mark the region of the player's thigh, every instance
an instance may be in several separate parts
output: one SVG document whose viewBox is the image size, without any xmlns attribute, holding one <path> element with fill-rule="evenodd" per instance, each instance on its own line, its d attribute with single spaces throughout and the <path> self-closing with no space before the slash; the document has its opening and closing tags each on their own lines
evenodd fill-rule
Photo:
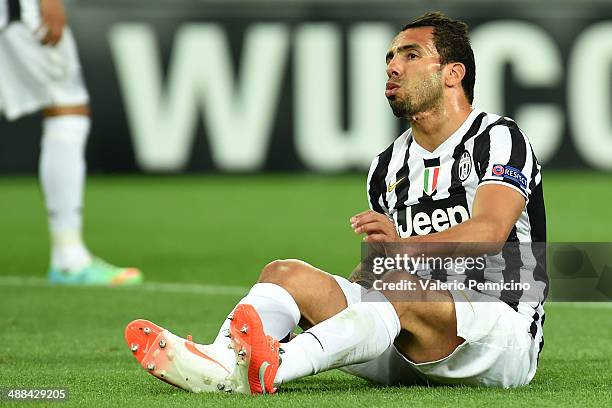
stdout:
<svg viewBox="0 0 612 408">
<path fill-rule="evenodd" d="M 397 290 L 387 288 L 395 288 L 399 286 L 388 286 L 382 292 L 392 303 L 398 315 L 402 329 L 400 335 L 396 340 L 395 345 L 401 352 L 413 361 L 418 362 L 430 361 L 444 358 L 450 354 L 465 340 L 457 335 L 457 324 L 454 300 L 449 291 L 423 288 L 418 277 L 404 271 L 395 271 L 384 276 L 383 283 L 388 283 L 412 282 L 411 286 Z"/>
<path fill-rule="evenodd" d="M 55 105 L 44 108 L 42 112 L 44 117 L 53 117 L 67 115 L 90 116 L 90 109 L 88 104 L 82 104 L 80 105 L 73 105 L 69 106 L 65 105 Z"/>
<path fill-rule="evenodd" d="M 524 385 L 530 382 L 536 371 L 541 337 L 533 336 L 530 331 L 532 319 L 516 311 L 506 304 L 493 297 L 472 291 L 451 291 L 455 300 L 457 321 L 457 335 L 465 339 L 450 355 L 441 359 L 417 363 L 417 362 L 406 359 L 422 376 L 432 383 L 510 388 Z"/>
<path fill-rule="evenodd" d="M 280 286 L 287 290 L 296 302 L 302 316 L 300 323 L 301 328 L 307 328 L 329 318 L 347 307 L 347 298 L 336 278 L 332 275 L 301 260 L 289 259 L 273 261 L 264 267 L 258 281 L 262 283 L 272 283 Z"/>
</svg>

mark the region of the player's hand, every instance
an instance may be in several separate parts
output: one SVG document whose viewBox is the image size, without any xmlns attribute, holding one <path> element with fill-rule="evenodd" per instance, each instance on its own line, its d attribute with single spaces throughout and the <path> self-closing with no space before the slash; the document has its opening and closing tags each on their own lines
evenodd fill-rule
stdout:
<svg viewBox="0 0 612 408">
<path fill-rule="evenodd" d="M 401 240 L 396 230 L 394 223 L 385 215 L 371 210 L 367 210 L 354 216 L 350 220 L 351 226 L 356 234 L 361 234 L 365 233 L 364 242 L 396 242 Z"/>
<path fill-rule="evenodd" d="M 42 44 L 46 45 L 55 46 L 61 40 L 66 20 L 64 8 L 62 0 L 41 0 L 40 5 L 41 9 L 41 26 L 37 29 L 36 34 Z"/>
</svg>

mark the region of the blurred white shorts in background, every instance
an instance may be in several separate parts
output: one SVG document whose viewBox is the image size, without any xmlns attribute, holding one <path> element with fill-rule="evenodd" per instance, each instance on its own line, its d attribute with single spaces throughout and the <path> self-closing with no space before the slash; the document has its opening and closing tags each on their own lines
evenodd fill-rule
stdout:
<svg viewBox="0 0 612 408">
<path fill-rule="evenodd" d="M 70 106 L 88 104 L 89 97 L 83 79 L 75 42 L 71 30 L 66 26 L 61 41 L 54 47 L 42 45 L 35 37 L 31 29 L 21 22 L 11 23 L 6 29 L 0 31 L 0 110 L 7 119 L 13 120 L 27 114 L 38 111 L 45 107 L 58 106 Z"/>
</svg>

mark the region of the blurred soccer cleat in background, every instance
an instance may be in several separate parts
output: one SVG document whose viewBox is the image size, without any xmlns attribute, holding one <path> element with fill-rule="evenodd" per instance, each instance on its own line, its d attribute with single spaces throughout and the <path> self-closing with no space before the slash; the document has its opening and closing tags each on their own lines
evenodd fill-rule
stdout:
<svg viewBox="0 0 612 408">
<path fill-rule="evenodd" d="M 52 284 L 73 285 L 89 285 L 112 286 L 123 286 L 141 284 L 143 280 L 142 272 L 136 268 L 127 268 L 117 267 L 106 262 L 98 258 L 93 258 L 89 264 L 76 271 L 64 271 L 54 267 L 50 267 L 48 275 L 49 280 Z"/>
</svg>

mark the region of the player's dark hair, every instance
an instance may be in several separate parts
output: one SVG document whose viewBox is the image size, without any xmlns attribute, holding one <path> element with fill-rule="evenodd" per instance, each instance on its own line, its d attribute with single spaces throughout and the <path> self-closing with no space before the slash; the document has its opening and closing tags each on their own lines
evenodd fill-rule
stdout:
<svg viewBox="0 0 612 408">
<path fill-rule="evenodd" d="M 442 65 L 454 62 L 462 63 L 465 66 L 466 72 L 461 84 L 465 94 L 470 104 L 473 102 L 474 96 L 475 73 L 476 69 L 474 56 L 469 39 L 468 34 L 469 27 L 465 22 L 457 20 L 453 20 L 440 12 L 428 12 L 412 21 L 402 28 L 402 32 L 410 28 L 425 27 L 434 27 L 433 34 L 434 44 L 440 56 L 440 61 Z"/>
</svg>

